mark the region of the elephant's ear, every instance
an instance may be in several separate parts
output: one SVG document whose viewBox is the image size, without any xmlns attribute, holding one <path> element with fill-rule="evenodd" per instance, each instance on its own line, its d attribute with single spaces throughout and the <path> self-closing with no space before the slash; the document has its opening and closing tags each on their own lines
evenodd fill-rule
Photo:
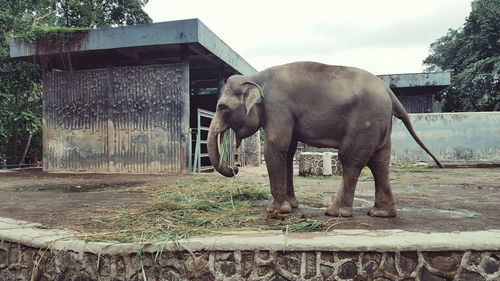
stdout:
<svg viewBox="0 0 500 281">
<path fill-rule="evenodd" d="M 246 110 L 248 115 L 252 107 L 257 103 L 261 103 L 263 100 L 263 95 L 262 88 L 257 84 L 253 82 L 245 82 L 241 84 L 243 85 L 247 84 L 250 86 L 244 95 L 244 101 Z"/>
</svg>

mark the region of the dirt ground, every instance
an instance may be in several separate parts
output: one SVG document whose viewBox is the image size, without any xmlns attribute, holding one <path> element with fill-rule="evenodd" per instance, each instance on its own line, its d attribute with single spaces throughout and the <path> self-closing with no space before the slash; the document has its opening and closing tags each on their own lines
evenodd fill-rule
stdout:
<svg viewBox="0 0 500 281">
<path fill-rule="evenodd" d="M 409 169 L 394 168 L 391 175 L 393 191 L 395 195 L 398 212 L 397 218 L 372 218 L 365 214 L 373 203 L 374 191 L 372 178 L 366 173 L 361 177 L 356 192 L 354 217 L 338 219 L 337 228 L 386 229 L 390 228 L 414 231 L 454 231 L 500 229 L 500 168 L 419 169 L 415 170 Z M 46 173 L 37 168 L 16 170 L 0 170 L 0 217 L 5 217 L 37 222 L 49 227 L 74 228 L 71 226 L 81 226 L 86 218 L 98 213 L 102 208 L 136 208 L 151 200 L 144 190 L 148 188 L 159 187 L 182 177 L 222 177 L 215 173 L 182 176 L 118 174 L 88 174 Z M 309 203 L 301 205 L 293 212 L 324 221 L 333 219 L 324 215 L 325 208 L 340 187 L 340 178 L 304 177 L 295 176 L 295 186 L 300 195 L 298 199 Z M 241 168 L 236 180 L 262 185 L 262 188 L 268 190 L 268 178 L 265 166 Z M 269 202 L 262 202 L 262 217 L 266 216 L 264 209 Z"/>
</svg>

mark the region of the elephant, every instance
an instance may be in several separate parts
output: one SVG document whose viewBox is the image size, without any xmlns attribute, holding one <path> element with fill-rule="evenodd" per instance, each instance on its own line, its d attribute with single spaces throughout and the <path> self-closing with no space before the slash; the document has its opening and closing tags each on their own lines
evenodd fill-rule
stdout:
<svg viewBox="0 0 500 281">
<path fill-rule="evenodd" d="M 348 217 L 352 216 L 355 187 L 362 168 L 368 166 L 374 176 L 375 188 L 375 202 L 367 215 L 381 217 L 396 217 L 394 197 L 391 190 L 389 172 L 391 145 L 392 115 L 401 120 L 415 141 L 429 154 L 439 167 L 444 167 L 425 146 L 415 133 L 406 110 L 388 86 L 376 76 L 364 70 L 353 67 L 329 65 L 315 62 L 295 62 L 269 68 L 251 75 L 233 75 L 228 78 L 217 103 L 215 115 L 210 125 L 207 144 L 210 161 L 218 172 L 227 177 L 233 177 L 239 169 L 220 162 L 218 135 L 231 128 L 235 133 L 236 143 L 238 147 L 242 140 L 252 135 L 262 127 L 265 133 L 264 144 L 264 155 L 270 182 L 270 186 L 273 202 L 267 207 L 266 212 L 290 213 L 298 205 L 293 186 L 293 158 L 299 141 L 312 146 L 338 149 L 338 156 L 343 168 L 343 173 L 340 189 L 331 205 L 326 210 L 326 215 Z"/>
</svg>

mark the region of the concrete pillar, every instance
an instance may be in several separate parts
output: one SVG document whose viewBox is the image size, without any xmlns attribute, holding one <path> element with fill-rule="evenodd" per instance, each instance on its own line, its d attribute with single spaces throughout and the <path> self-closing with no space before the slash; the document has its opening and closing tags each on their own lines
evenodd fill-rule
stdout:
<svg viewBox="0 0 500 281">
<path fill-rule="evenodd" d="M 332 174 L 332 159 L 333 153 L 331 152 L 324 152 L 322 153 L 323 165 L 323 176 L 331 176 Z"/>
<path fill-rule="evenodd" d="M 245 159 L 246 165 L 253 166 L 259 166 L 261 163 L 261 147 L 260 134 L 260 130 L 259 129 L 253 136 L 249 137 L 244 140 L 245 144 L 244 151 L 245 155 Z"/>
</svg>

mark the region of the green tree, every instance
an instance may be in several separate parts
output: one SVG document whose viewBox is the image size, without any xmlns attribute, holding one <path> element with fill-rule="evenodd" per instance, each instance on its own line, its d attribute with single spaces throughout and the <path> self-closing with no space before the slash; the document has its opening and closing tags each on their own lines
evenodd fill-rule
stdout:
<svg viewBox="0 0 500 281">
<path fill-rule="evenodd" d="M 456 111 L 500 111 L 500 86 L 499 82 L 500 76 L 500 0 L 474 0 L 472 4 L 472 10 L 461 29 L 450 29 L 447 34 L 440 38 L 430 45 L 431 54 L 422 62 L 427 66 L 427 71 L 452 71 L 451 85 L 436 95 L 436 100 L 442 104 L 442 110 L 447 112 Z"/>
<path fill-rule="evenodd" d="M 151 18 L 142 10 L 149 0 L 8 0 L 0 0 L 0 160 L 6 156 L 9 164 L 16 164 L 21 162 L 24 154 L 41 156 L 41 117 L 42 99 L 41 70 L 37 65 L 27 62 L 10 59 L 9 41 L 16 36 L 29 32 L 36 28 L 56 26 L 94 28 L 147 23 L 152 23 Z"/>
<path fill-rule="evenodd" d="M 80 27 L 91 28 L 108 27 L 118 25 L 129 25 L 145 23 L 151 23 L 152 21 L 145 11 L 143 11 L 143 7 L 147 4 L 148 0 L 60 0 L 55 2 L 55 7 L 60 16 L 57 20 L 57 25 L 69 27 Z"/>
</svg>

